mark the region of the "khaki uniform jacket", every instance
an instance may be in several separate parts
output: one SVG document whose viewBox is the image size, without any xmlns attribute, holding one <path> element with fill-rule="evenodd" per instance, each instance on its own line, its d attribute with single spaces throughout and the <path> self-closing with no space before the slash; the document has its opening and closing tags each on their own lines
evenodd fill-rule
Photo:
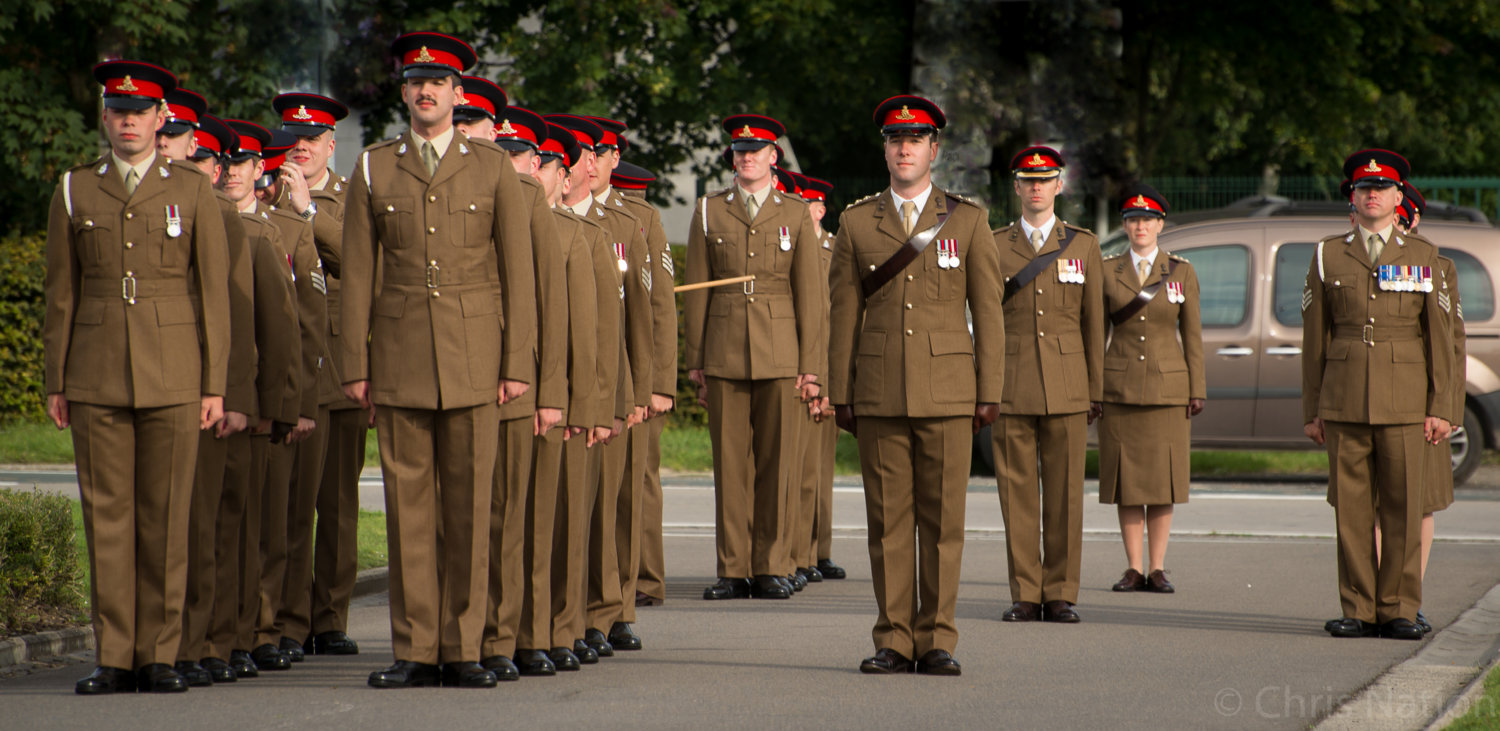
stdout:
<svg viewBox="0 0 1500 731">
<path fill-rule="evenodd" d="M 531 243 L 533 212 L 526 209 L 521 184 L 508 157 L 498 148 L 455 137 L 430 179 L 422 163 L 411 133 L 367 148 L 358 159 L 347 200 L 342 252 L 343 294 L 341 329 L 346 383 L 369 379 L 373 403 L 404 408 L 455 409 L 497 401 L 500 378 L 529 382 L 535 368 L 536 302 Z"/>
<path fill-rule="evenodd" d="M 270 219 L 281 231 L 281 239 L 291 257 L 298 316 L 298 328 L 301 338 L 302 368 L 300 377 L 299 412 L 302 417 L 317 421 L 320 405 L 332 403 L 331 389 L 338 387 L 333 381 L 327 334 L 326 279 L 315 244 L 314 226 L 286 208 L 269 207 Z M 258 203 L 258 210 L 267 207 Z"/>
<path fill-rule="evenodd" d="M 955 204 L 935 185 L 912 230 L 920 233 L 936 224 L 939 210 L 950 214 L 936 238 L 955 240 L 960 261 L 957 268 L 943 269 L 938 264 L 936 240 L 902 271 L 866 300 L 861 288 L 862 278 L 893 255 L 908 239 L 889 190 L 851 205 L 841 216 L 830 269 L 829 397 L 834 405 L 852 405 L 857 416 L 926 418 L 972 416 L 977 403 L 1001 403 L 1005 368 L 1005 331 L 999 263 L 983 206 L 961 199 Z M 972 312 L 972 337 L 966 319 L 966 304 Z"/>
<path fill-rule="evenodd" d="M 1441 279 L 1440 284 L 1439 303 L 1449 324 L 1453 347 L 1453 379 L 1450 390 L 1453 396 L 1453 404 L 1450 413 L 1454 426 L 1461 426 L 1464 418 L 1467 378 L 1466 359 L 1466 328 L 1463 320 L 1457 274 L 1453 260 L 1447 257 L 1439 256 Z M 1445 295 L 1448 302 L 1444 303 Z"/>
<path fill-rule="evenodd" d="M 1305 424 L 1318 416 L 1326 420 L 1377 425 L 1421 423 L 1427 415 L 1452 420 L 1453 347 L 1451 334 L 1443 305 L 1443 288 L 1436 247 L 1418 235 L 1394 232 L 1376 264 L 1431 267 L 1433 292 L 1383 291 L 1379 287 L 1377 273 L 1356 230 L 1321 240 L 1311 262 L 1303 296 L 1303 414 Z"/>
<path fill-rule="evenodd" d="M 248 415 L 256 413 L 258 400 L 256 391 L 257 353 L 255 338 L 254 289 L 254 270 L 244 225 L 236 207 L 222 192 L 215 192 L 228 243 L 229 273 L 230 350 L 227 371 L 224 410 Z"/>
<path fill-rule="evenodd" d="M 111 155 L 67 171 L 52 198 L 49 214 L 45 291 L 46 313 L 43 332 L 46 393 L 63 393 L 68 400 L 104 406 L 150 408 L 183 404 L 225 394 L 229 351 L 228 248 L 221 211 L 208 179 L 197 168 L 156 156 L 133 195 L 128 194 Z M 175 206 L 179 220 L 169 226 L 168 211 Z"/>
<path fill-rule="evenodd" d="M 627 361 L 621 365 L 621 384 L 626 390 L 616 395 L 617 416 L 624 418 L 620 411 L 627 415 L 636 406 L 649 406 L 652 389 L 654 346 L 654 315 L 650 298 L 653 281 L 649 264 L 649 253 L 639 219 L 621 209 L 604 207 L 590 196 L 590 213 L 587 219 L 603 228 L 608 238 L 612 259 L 614 242 L 623 242 L 626 246 L 626 270 L 620 274 L 623 291 L 622 309 L 624 316 L 624 351 Z"/>
<path fill-rule="evenodd" d="M 341 364 L 342 358 L 340 336 L 341 271 L 340 267 L 345 199 L 348 188 L 348 180 L 329 169 L 329 180 L 322 189 L 309 191 L 317 210 L 313 220 L 314 241 L 324 269 L 328 326 L 326 334 L 330 359 L 324 366 L 324 374 L 320 381 L 320 402 L 333 410 L 356 409 L 358 404 L 344 397 L 341 386 L 343 380 Z"/>
<path fill-rule="evenodd" d="M 1006 343 L 1005 399 L 999 408 L 1003 414 L 1061 414 L 1087 411 L 1091 402 L 1101 401 L 1105 324 L 1102 256 L 1095 235 L 1057 219 L 1041 250 L 1034 250 L 1019 221 L 993 233 L 1006 282 L 1034 259 L 1057 250 L 1070 232 L 1073 238 L 1056 263 L 1039 274 L 1005 303 Z M 1059 266 L 1070 260 L 1083 261 L 1083 284 L 1061 282 Z"/>
<path fill-rule="evenodd" d="M 302 342 L 298 330 L 297 302 L 291 260 L 281 242 L 281 231 L 271 220 L 269 211 L 258 205 L 257 210 L 240 214 L 250 255 L 254 286 L 254 332 L 256 355 L 256 409 L 248 414 L 288 424 L 296 424 L 301 408 Z"/>
<path fill-rule="evenodd" d="M 1199 285 L 1192 265 L 1185 260 L 1158 249 L 1156 260 L 1144 287 L 1163 280 L 1182 285 L 1185 303 L 1170 303 L 1166 286 L 1159 289 L 1151 301 L 1123 324 L 1110 326 L 1110 338 L 1104 358 L 1103 402 L 1137 405 L 1187 405 L 1189 399 L 1207 399 L 1201 325 Z M 1102 273 L 1106 310 L 1112 313 L 1122 309 L 1135 299 L 1143 287 L 1127 253 L 1104 260 Z M 1176 269 L 1168 276 L 1171 261 L 1176 261 Z"/>
<path fill-rule="evenodd" d="M 829 316 L 831 301 L 830 302 L 829 278 L 833 256 L 835 236 L 829 232 L 820 228 L 817 232 L 815 238 L 818 243 L 820 266 L 820 281 L 823 291 L 822 301 L 824 305 L 821 310 L 819 342 L 827 343 L 829 339 Z M 820 383 L 827 384 L 829 368 L 828 350 L 826 346 L 822 350 L 822 357 L 814 373 L 818 375 Z"/>
<path fill-rule="evenodd" d="M 678 358 L 678 333 L 677 306 L 674 291 L 674 263 L 658 210 L 642 198 L 624 195 L 617 189 L 611 188 L 606 206 L 625 210 L 640 220 L 648 251 L 646 264 L 651 274 L 651 297 L 653 316 L 653 369 L 652 392 L 672 398 L 676 398 Z"/>
<path fill-rule="evenodd" d="M 599 337 L 599 298 L 614 298 L 615 292 L 612 281 L 606 280 L 607 289 L 596 285 L 596 257 L 592 249 L 603 249 L 602 241 L 595 246 L 583 222 L 577 218 L 561 215 L 553 208 L 554 223 L 558 236 L 560 264 L 564 271 L 566 286 L 565 310 L 563 314 L 567 326 L 565 375 L 558 377 L 567 389 L 567 403 L 560 426 L 590 428 L 598 423 L 594 414 L 598 384 L 596 378 Z"/>
<path fill-rule="evenodd" d="M 606 231 L 597 224 L 558 206 L 555 210 L 559 230 L 566 231 L 575 226 L 584 243 L 591 265 L 593 290 L 595 294 L 595 340 L 593 348 L 595 368 L 591 387 L 592 401 L 583 413 L 573 412 L 569 419 L 570 426 L 595 426 L 612 428 L 616 410 L 623 346 L 623 281 Z M 587 423 L 574 423 L 585 418 Z"/>
<path fill-rule="evenodd" d="M 536 299 L 533 304 L 537 313 L 538 337 L 530 355 L 529 373 L 522 380 L 532 384 L 522 396 L 501 406 L 498 413 L 501 421 L 533 417 L 538 407 L 565 409 L 568 404 L 568 385 L 565 367 L 568 338 L 568 297 L 562 250 L 565 243 L 559 238 L 554 215 L 541 185 L 529 175 L 520 175 L 519 179 L 524 208 L 531 216 L 531 248 Z M 482 139 L 476 145 L 492 145 Z"/>
<path fill-rule="evenodd" d="M 814 226 L 804 201 L 772 190 L 752 222 L 734 186 L 699 199 L 690 225 L 685 284 L 755 274 L 755 281 L 685 293 L 687 368 L 703 370 L 707 376 L 729 379 L 774 379 L 817 373 L 825 345 L 820 326 L 824 289 L 820 282 Z M 791 246 L 786 250 L 781 249 L 782 230 Z"/>
</svg>

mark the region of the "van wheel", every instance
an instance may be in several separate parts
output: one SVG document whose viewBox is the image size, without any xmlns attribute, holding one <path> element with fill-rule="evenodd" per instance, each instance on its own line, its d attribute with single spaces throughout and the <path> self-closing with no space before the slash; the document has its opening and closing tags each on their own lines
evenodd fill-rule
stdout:
<svg viewBox="0 0 1500 731">
<path fill-rule="evenodd" d="M 1454 484 L 1461 485 L 1470 477 L 1477 468 L 1482 458 L 1485 441 L 1483 428 L 1477 415 L 1470 407 L 1464 407 L 1462 430 L 1457 432 L 1450 437 L 1450 444 Z"/>
</svg>

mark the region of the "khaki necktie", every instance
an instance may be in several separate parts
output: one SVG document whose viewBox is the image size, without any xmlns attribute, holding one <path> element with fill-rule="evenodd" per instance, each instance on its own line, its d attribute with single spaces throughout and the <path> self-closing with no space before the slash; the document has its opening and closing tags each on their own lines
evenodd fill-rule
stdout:
<svg viewBox="0 0 1500 731">
<path fill-rule="evenodd" d="M 423 165 L 430 176 L 434 175 L 439 164 L 439 160 L 434 147 L 430 141 L 424 141 L 420 152 Z"/>
<path fill-rule="evenodd" d="M 1367 248 L 1371 264 L 1376 263 L 1383 249 L 1384 242 L 1378 234 L 1373 234 L 1368 237 Z"/>
<path fill-rule="evenodd" d="M 128 193 L 132 195 L 136 190 L 140 181 L 140 177 L 138 171 L 134 168 L 130 168 L 127 174 L 124 183 Z"/>
<path fill-rule="evenodd" d="M 1144 286 L 1149 275 L 1150 271 L 1150 265 L 1146 260 L 1142 259 L 1137 264 L 1137 271 L 1139 283 Z"/>
<path fill-rule="evenodd" d="M 759 203 L 754 195 L 746 195 L 746 207 L 747 213 L 751 221 L 753 222 L 757 215 L 761 205 Z"/>
<path fill-rule="evenodd" d="M 904 230 L 907 235 L 910 235 L 914 227 L 916 220 L 916 207 L 914 201 L 904 201 L 901 205 L 901 213 Z"/>
<path fill-rule="evenodd" d="M 1039 251 L 1044 244 L 1045 239 L 1043 233 L 1037 229 L 1033 229 L 1030 234 L 1030 242 L 1033 247 L 1034 251 Z"/>
</svg>

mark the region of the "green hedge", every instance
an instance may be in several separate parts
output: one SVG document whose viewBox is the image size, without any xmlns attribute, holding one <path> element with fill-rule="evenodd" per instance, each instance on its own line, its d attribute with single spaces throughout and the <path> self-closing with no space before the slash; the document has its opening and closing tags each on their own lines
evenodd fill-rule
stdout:
<svg viewBox="0 0 1500 731">
<path fill-rule="evenodd" d="M 45 392 L 43 350 L 41 332 L 44 315 L 45 233 L 38 232 L 30 234 L 9 234 L 0 239 L 0 420 L 39 419 L 45 417 Z"/>
<path fill-rule="evenodd" d="M 78 612 L 83 605 L 83 572 L 76 543 L 71 500 L 59 495 L 0 489 L 0 636 L 11 634 L 50 616 Z"/>
</svg>

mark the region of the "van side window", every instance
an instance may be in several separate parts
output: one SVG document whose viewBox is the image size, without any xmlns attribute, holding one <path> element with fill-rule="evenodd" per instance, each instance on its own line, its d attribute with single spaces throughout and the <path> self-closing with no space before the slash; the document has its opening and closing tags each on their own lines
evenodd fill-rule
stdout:
<svg viewBox="0 0 1500 731">
<path fill-rule="evenodd" d="M 1314 243 L 1287 243 L 1278 247 L 1275 258 L 1273 281 L 1273 310 L 1275 318 L 1280 324 L 1290 327 L 1302 327 L 1301 297 L 1315 248 Z"/>
<path fill-rule="evenodd" d="M 1463 319 L 1467 322 L 1483 322 L 1492 318 L 1495 310 L 1495 295 L 1491 275 L 1477 258 L 1463 251 L 1440 247 L 1440 253 L 1454 261 L 1458 276 L 1458 284 L 1463 310 Z"/>
<path fill-rule="evenodd" d="M 1201 323 L 1205 327 L 1234 327 L 1243 323 L 1247 314 L 1249 285 L 1251 270 L 1249 249 L 1241 245 L 1218 245 L 1193 248 L 1172 252 L 1191 262 L 1199 282 Z"/>
</svg>

